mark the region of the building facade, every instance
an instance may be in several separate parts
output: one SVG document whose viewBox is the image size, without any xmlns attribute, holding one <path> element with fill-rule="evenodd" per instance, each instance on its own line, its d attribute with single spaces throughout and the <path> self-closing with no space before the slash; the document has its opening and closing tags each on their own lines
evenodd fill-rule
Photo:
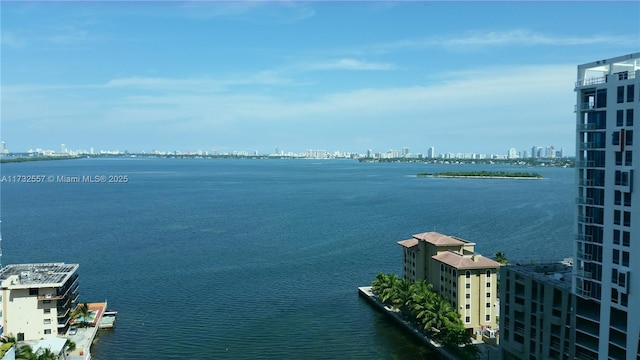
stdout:
<svg viewBox="0 0 640 360">
<path fill-rule="evenodd" d="M 27 264 L 9 265 L 2 269 L 0 273 L 2 304 L 2 336 L 13 336 L 19 341 L 37 340 L 53 337 L 66 333 L 69 326 L 72 310 L 75 306 L 78 295 L 78 274 L 76 274 L 79 264 L 51 263 L 43 264 Z"/>
<path fill-rule="evenodd" d="M 573 290 L 576 295 L 576 357 L 590 359 L 635 359 L 640 357 L 640 311 L 629 311 L 640 302 L 640 207 L 640 199 L 634 190 L 640 186 L 640 180 L 634 170 L 640 169 L 640 151 L 634 151 L 640 142 L 640 52 L 581 65 L 577 68 L 576 96 L 576 185 L 577 190 L 574 256 L 575 260 Z"/>
<path fill-rule="evenodd" d="M 480 336 L 482 330 L 495 329 L 498 312 L 497 276 L 501 264 L 474 252 L 475 243 L 470 242 L 456 237 L 445 235 L 435 232 L 427 232 L 415 235 L 410 239 L 397 242 L 403 248 L 403 278 L 413 281 L 423 280 L 433 285 L 433 290 L 449 301 L 454 308 L 458 310 L 462 321 L 470 335 Z"/>
<path fill-rule="evenodd" d="M 571 291 L 572 267 L 567 263 L 549 263 L 512 266 L 503 266 L 500 270 L 500 345 L 502 360 L 531 359 L 557 359 L 570 360 L 575 359 L 573 346 L 575 339 L 573 309 L 575 305 L 575 298 Z"/>
</svg>

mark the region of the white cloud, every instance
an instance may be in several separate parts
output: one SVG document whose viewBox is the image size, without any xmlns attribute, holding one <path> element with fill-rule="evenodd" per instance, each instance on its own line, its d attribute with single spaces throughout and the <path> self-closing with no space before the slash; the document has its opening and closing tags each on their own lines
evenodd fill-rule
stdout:
<svg viewBox="0 0 640 360">
<path fill-rule="evenodd" d="M 349 58 L 341 58 L 343 59 L 338 59 L 314 62 L 306 63 L 298 65 L 298 70 L 370 70 L 391 70 L 395 69 L 395 65 L 388 63 L 383 63 L 367 62 Z"/>
<path fill-rule="evenodd" d="M 573 65 L 540 66 L 485 68 L 463 73 L 449 73 L 450 80 L 435 84 L 418 84 L 411 86 L 387 88 L 367 88 L 332 93 L 302 101 L 276 95 L 270 91 L 263 93 L 247 91 L 221 91 L 207 79 L 126 78 L 113 80 L 106 86 L 95 86 L 90 97 L 76 88 L 79 98 L 60 98 L 56 91 L 33 94 L 8 91 L 3 102 L 3 126 L 11 131 L 22 131 L 19 123 L 30 122 L 32 130 L 43 124 L 32 119 L 51 119 L 56 122 L 47 131 L 84 130 L 90 133 L 124 133 L 139 143 L 153 143 L 155 138 L 171 134 L 216 139 L 233 144 L 244 143 L 246 147 L 259 142 L 278 143 L 277 137 L 295 138 L 299 141 L 334 141 L 343 143 L 343 149 L 358 139 L 375 139 L 378 143 L 403 141 L 407 144 L 428 141 L 447 141 L 452 150 L 465 146 L 477 148 L 481 142 L 486 146 L 511 146 L 523 143 L 530 146 L 537 141 L 527 139 L 534 135 L 540 138 L 566 136 L 567 142 L 573 141 L 574 124 L 573 105 L 575 100 L 572 86 L 575 69 Z M 167 90 L 162 92 L 131 93 L 127 89 L 138 87 Z M 90 134 L 76 134 L 80 138 L 87 138 Z M 39 106 L 32 106 L 36 99 Z M 195 87 L 202 91 L 191 91 Z"/>
<path fill-rule="evenodd" d="M 562 46 L 608 44 L 618 44 L 622 45 L 637 44 L 637 40 L 633 35 L 629 36 L 613 36 L 601 34 L 589 34 L 585 36 L 573 36 L 546 34 L 525 29 L 512 29 L 514 30 L 500 31 L 468 32 L 462 35 L 442 36 L 437 36 L 415 39 L 407 39 L 374 46 L 375 49 L 389 51 L 396 49 L 411 48 L 423 48 L 438 47 L 462 49 L 467 50 L 481 47 L 496 46 L 536 46 L 540 45 L 555 46 Z"/>
</svg>

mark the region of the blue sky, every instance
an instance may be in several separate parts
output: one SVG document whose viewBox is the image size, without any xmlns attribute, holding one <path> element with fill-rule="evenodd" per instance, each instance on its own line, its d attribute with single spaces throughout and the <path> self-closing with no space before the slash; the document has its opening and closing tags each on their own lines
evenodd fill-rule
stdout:
<svg viewBox="0 0 640 360">
<path fill-rule="evenodd" d="M 255 151 L 271 153 L 277 145 L 283 151 L 302 152 L 311 148 L 365 153 L 368 148 L 378 152 L 409 147 L 412 152 L 425 152 L 433 145 L 438 153 L 463 152 L 505 154 L 510 147 L 529 151 L 533 145 L 564 147 L 567 154 L 574 154 L 575 139 L 574 88 L 576 65 L 640 51 L 640 2 L 375 2 L 142 2 L 1 2 L 1 138 L 12 152 L 38 148 L 58 150 L 63 142 L 69 149 L 152 151 Z"/>
</svg>

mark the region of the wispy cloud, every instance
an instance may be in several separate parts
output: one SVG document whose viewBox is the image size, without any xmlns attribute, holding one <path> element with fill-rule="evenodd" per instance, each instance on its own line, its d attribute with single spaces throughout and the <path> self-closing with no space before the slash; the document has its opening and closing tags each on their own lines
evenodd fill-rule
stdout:
<svg viewBox="0 0 640 360">
<path fill-rule="evenodd" d="M 3 47 L 5 46 L 13 48 L 20 48 L 24 47 L 26 44 L 26 40 L 17 36 L 13 33 L 9 31 L 3 31 L 0 35 L 1 44 Z"/>
<path fill-rule="evenodd" d="M 484 47 L 511 46 L 536 46 L 540 45 L 553 46 L 562 46 L 608 44 L 614 44 L 627 45 L 638 41 L 634 36 L 616 36 L 600 34 L 590 34 L 586 36 L 571 36 L 547 34 L 524 29 L 514 29 L 507 31 L 498 31 L 470 32 L 460 35 L 442 36 L 400 40 L 398 41 L 375 45 L 374 48 L 378 50 L 389 51 L 396 49 L 409 49 L 413 48 L 420 49 L 434 47 L 469 50 Z"/>
<path fill-rule="evenodd" d="M 569 138 L 573 130 L 572 107 L 575 94 L 565 86 L 573 81 L 574 65 L 561 66 L 542 66 L 485 68 L 465 73 L 450 73 L 450 80 L 431 85 L 417 84 L 413 86 L 366 88 L 331 93 L 303 99 L 274 96 L 254 90 L 195 92 L 191 88 L 215 87 L 206 79 L 121 78 L 110 81 L 107 86 L 97 84 L 94 91 L 104 91 L 103 96 L 84 96 L 82 91 L 75 92 L 80 98 L 61 98 L 37 93 L 38 107 L 29 106 L 35 97 L 9 92 L 5 95 L 7 127 L 16 122 L 23 124 L 40 119 L 56 119 L 47 130 L 78 128 L 79 123 L 91 133 L 127 132 L 131 138 L 152 142 L 154 138 L 173 133 L 184 134 L 186 142 L 195 137 L 216 138 L 232 147 L 241 144 L 257 144 L 263 141 L 263 135 L 269 133 L 271 139 L 277 139 L 284 126 L 287 134 L 302 134 L 347 144 L 363 138 L 375 139 L 380 144 L 401 142 L 406 144 L 423 143 L 426 135 L 437 145 L 437 139 L 446 139 L 452 149 L 464 150 L 468 134 L 484 137 L 484 143 L 506 147 L 531 141 L 526 136 L 544 129 L 543 139 L 560 135 Z M 168 91 L 133 94 L 127 91 L 114 91 L 125 88 L 164 89 Z M 392 124 L 399 125 L 393 133 L 387 130 Z M 261 130 L 247 132 L 248 128 Z"/>
<path fill-rule="evenodd" d="M 386 63 L 369 62 L 348 58 L 343 58 L 341 59 L 334 59 L 322 61 L 311 62 L 299 64 L 293 67 L 299 70 L 313 71 L 316 70 L 392 70 L 396 68 L 394 64 Z"/>
</svg>

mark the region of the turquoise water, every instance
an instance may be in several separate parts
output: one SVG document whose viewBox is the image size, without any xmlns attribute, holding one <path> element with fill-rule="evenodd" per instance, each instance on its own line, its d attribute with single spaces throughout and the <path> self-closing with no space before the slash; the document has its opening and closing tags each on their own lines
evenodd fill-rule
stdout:
<svg viewBox="0 0 640 360">
<path fill-rule="evenodd" d="M 85 183 L 1 184 L 3 264 L 30 262 L 68 262 L 80 264 L 80 302 L 106 301 L 118 314 L 116 330 L 103 332 L 93 349 L 95 359 L 329 359 L 436 359 L 357 296 L 357 287 L 369 284 L 378 272 L 401 272 L 401 250 L 395 242 L 424 231 L 437 231 L 477 242 L 476 250 L 488 256 L 502 250 L 511 261 L 556 260 L 571 255 L 574 193 L 572 168 L 513 168 L 502 166 L 357 163 L 349 160 L 230 160 L 136 159 L 90 159 L 2 164 L 2 175 L 104 176 L 128 175 L 128 183 Z M 535 171 L 546 177 L 542 180 L 454 179 L 416 178 L 418 172 L 473 170 L 477 169 Z"/>
</svg>

